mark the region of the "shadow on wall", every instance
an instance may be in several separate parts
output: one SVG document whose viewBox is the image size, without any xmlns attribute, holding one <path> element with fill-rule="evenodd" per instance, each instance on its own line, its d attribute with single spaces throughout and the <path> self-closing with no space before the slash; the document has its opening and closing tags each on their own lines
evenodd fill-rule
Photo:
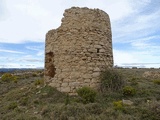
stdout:
<svg viewBox="0 0 160 120">
<path fill-rule="evenodd" d="M 53 52 L 48 52 L 50 53 L 46 53 L 45 58 L 45 62 L 48 63 L 44 65 L 47 65 L 45 67 L 46 69 L 45 76 L 48 76 L 53 78 L 55 76 L 56 72 L 55 73 L 56 69 L 53 63 L 54 63 L 54 56 Z"/>
</svg>

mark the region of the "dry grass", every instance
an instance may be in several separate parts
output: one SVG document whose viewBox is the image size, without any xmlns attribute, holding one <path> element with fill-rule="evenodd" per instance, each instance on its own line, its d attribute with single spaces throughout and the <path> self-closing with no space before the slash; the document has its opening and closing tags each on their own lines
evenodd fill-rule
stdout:
<svg viewBox="0 0 160 120">
<path fill-rule="evenodd" d="M 108 91 L 98 93 L 94 103 L 83 104 L 80 100 L 78 96 L 67 96 L 66 94 L 59 92 L 55 89 L 51 87 L 41 84 L 35 85 L 35 81 L 43 79 L 43 78 L 39 76 L 19 79 L 17 83 L 12 82 L 8 83 L 0 82 L 0 119 L 3 120 L 63 120 L 159 120 L 160 116 L 160 85 L 152 83 L 154 79 L 150 78 L 150 79 L 143 77 L 144 72 L 151 69 L 118 69 L 117 71 L 122 74 L 127 86 L 132 86 L 137 91 L 135 95 L 131 96 L 123 96 L 122 91 L 118 91 L 106 92 Z M 115 105 L 116 101 L 121 101 L 122 99 L 129 100 L 133 101 L 133 105 L 128 106 L 121 104 L 120 107 L 115 109 Z M 152 69 L 152 71 L 159 71 L 159 69 Z"/>
</svg>

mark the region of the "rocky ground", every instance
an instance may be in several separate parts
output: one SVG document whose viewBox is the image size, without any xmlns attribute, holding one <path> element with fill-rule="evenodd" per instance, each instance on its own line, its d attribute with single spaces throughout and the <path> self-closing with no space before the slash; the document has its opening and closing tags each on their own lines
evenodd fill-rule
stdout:
<svg viewBox="0 0 160 120">
<path fill-rule="evenodd" d="M 122 78 L 125 82 L 122 89 L 118 91 L 107 90 L 99 91 L 97 93 L 95 100 L 91 102 L 83 103 L 81 96 L 69 96 L 66 94 L 59 92 L 54 88 L 44 85 L 43 76 L 43 71 L 38 70 L 32 71 L 21 72 L 17 73 L 18 72 L 10 73 L 17 77 L 16 80 L 6 81 L 0 80 L 0 120 L 160 120 L 160 75 L 160 69 L 116 69 L 117 72 L 123 76 Z M 127 88 L 128 91 L 124 93 L 124 88 Z M 1 78 L 4 73 L 0 73 Z"/>
</svg>

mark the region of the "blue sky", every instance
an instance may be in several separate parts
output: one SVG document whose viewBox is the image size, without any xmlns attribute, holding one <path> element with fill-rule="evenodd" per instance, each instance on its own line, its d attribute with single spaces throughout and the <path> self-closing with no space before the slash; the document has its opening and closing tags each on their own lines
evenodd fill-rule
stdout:
<svg viewBox="0 0 160 120">
<path fill-rule="evenodd" d="M 160 68 L 160 4 L 159 0 L 99 0 L 39 0 L 0 0 L 0 68 L 8 67 L 29 68 L 44 67 L 44 57 L 45 35 L 49 29 L 57 29 L 60 25 L 64 10 L 73 6 L 95 8 L 101 9 L 109 14 L 111 21 L 112 33 L 113 49 L 114 61 L 114 65 L 123 66 L 151 67 Z"/>
</svg>

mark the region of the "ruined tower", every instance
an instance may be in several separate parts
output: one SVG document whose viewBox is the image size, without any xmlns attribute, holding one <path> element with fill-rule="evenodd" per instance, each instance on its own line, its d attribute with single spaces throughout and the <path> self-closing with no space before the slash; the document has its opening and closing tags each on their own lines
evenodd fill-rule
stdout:
<svg viewBox="0 0 160 120">
<path fill-rule="evenodd" d="M 70 94 L 74 94 L 76 89 L 85 86 L 89 86 L 93 88 L 98 88 L 100 81 L 99 76 L 101 71 L 103 71 L 105 67 L 113 67 L 112 40 L 110 20 L 108 14 L 101 10 L 97 9 L 90 9 L 86 8 L 72 7 L 72 8 L 65 10 L 64 17 L 62 18 L 62 22 L 60 27 L 56 29 L 51 30 L 46 34 L 45 53 L 45 82 L 51 86 L 56 87 L 59 91 L 63 92 L 67 92 Z"/>
</svg>

